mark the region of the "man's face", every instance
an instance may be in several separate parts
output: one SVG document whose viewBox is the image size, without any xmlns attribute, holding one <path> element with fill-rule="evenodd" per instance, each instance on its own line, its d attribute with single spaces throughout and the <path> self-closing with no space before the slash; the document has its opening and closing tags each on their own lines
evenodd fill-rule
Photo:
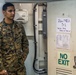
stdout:
<svg viewBox="0 0 76 75">
<path fill-rule="evenodd" d="M 12 6 L 11 6 L 7 7 L 7 8 L 4 12 L 3 10 L 4 17 L 8 19 L 13 20 L 15 15 L 15 8 Z"/>
</svg>

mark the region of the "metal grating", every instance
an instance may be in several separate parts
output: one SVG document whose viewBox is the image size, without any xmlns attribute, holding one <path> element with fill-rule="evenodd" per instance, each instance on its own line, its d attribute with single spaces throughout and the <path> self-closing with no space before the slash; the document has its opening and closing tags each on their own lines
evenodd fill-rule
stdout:
<svg viewBox="0 0 76 75">
<path fill-rule="evenodd" d="M 70 70 L 68 70 L 60 68 L 56 68 L 56 75 L 72 75 L 72 71 Z"/>
</svg>

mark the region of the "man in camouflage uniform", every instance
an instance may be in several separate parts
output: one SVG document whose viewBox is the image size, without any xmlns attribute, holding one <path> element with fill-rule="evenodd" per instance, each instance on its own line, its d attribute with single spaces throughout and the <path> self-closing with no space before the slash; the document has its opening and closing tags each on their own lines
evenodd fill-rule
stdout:
<svg viewBox="0 0 76 75">
<path fill-rule="evenodd" d="M 13 4 L 9 3 L 5 3 L 3 6 L 2 10 L 4 15 L 4 19 L 3 20 L 0 24 L 0 75 L 26 75 L 26 73 L 24 63 L 25 60 L 29 51 L 28 46 L 28 42 L 25 32 L 24 28 L 20 23 L 13 20 L 15 15 L 15 8 Z"/>
</svg>

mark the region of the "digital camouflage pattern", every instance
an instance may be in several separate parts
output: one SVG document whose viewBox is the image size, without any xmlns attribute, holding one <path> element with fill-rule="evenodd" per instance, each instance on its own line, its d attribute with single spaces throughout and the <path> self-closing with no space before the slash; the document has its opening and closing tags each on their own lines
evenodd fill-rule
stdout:
<svg viewBox="0 0 76 75">
<path fill-rule="evenodd" d="M 14 20 L 13 24 L 10 25 L 5 23 L 4 20 L 0 23 L 0 71 L 5 70 L 7 70 L 8 74 L 9 75 L 26 75 L 25 72 L 26 74 L 25 70 L 24 61 L 26 58 L 29 51 L 28 46 L 28 42 L 25 32 L 24 27 L 19 23 L 15 21 Z"/>
</svg>

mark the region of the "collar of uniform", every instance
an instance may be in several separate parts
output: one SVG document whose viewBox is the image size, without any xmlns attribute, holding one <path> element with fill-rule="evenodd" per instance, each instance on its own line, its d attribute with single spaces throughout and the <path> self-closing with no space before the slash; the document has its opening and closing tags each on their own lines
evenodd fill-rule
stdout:
<svg viewBox="0 0 76 75">
<path fill-rule="evenodd" d="M 14 24 L 14 20 L 13 19 L 13 23 L 9 24 L 5 22 L 5 19 L 3 19 L 3 25 L 7 26 L 8 25 L 13 25 Z"/>
</svg>

